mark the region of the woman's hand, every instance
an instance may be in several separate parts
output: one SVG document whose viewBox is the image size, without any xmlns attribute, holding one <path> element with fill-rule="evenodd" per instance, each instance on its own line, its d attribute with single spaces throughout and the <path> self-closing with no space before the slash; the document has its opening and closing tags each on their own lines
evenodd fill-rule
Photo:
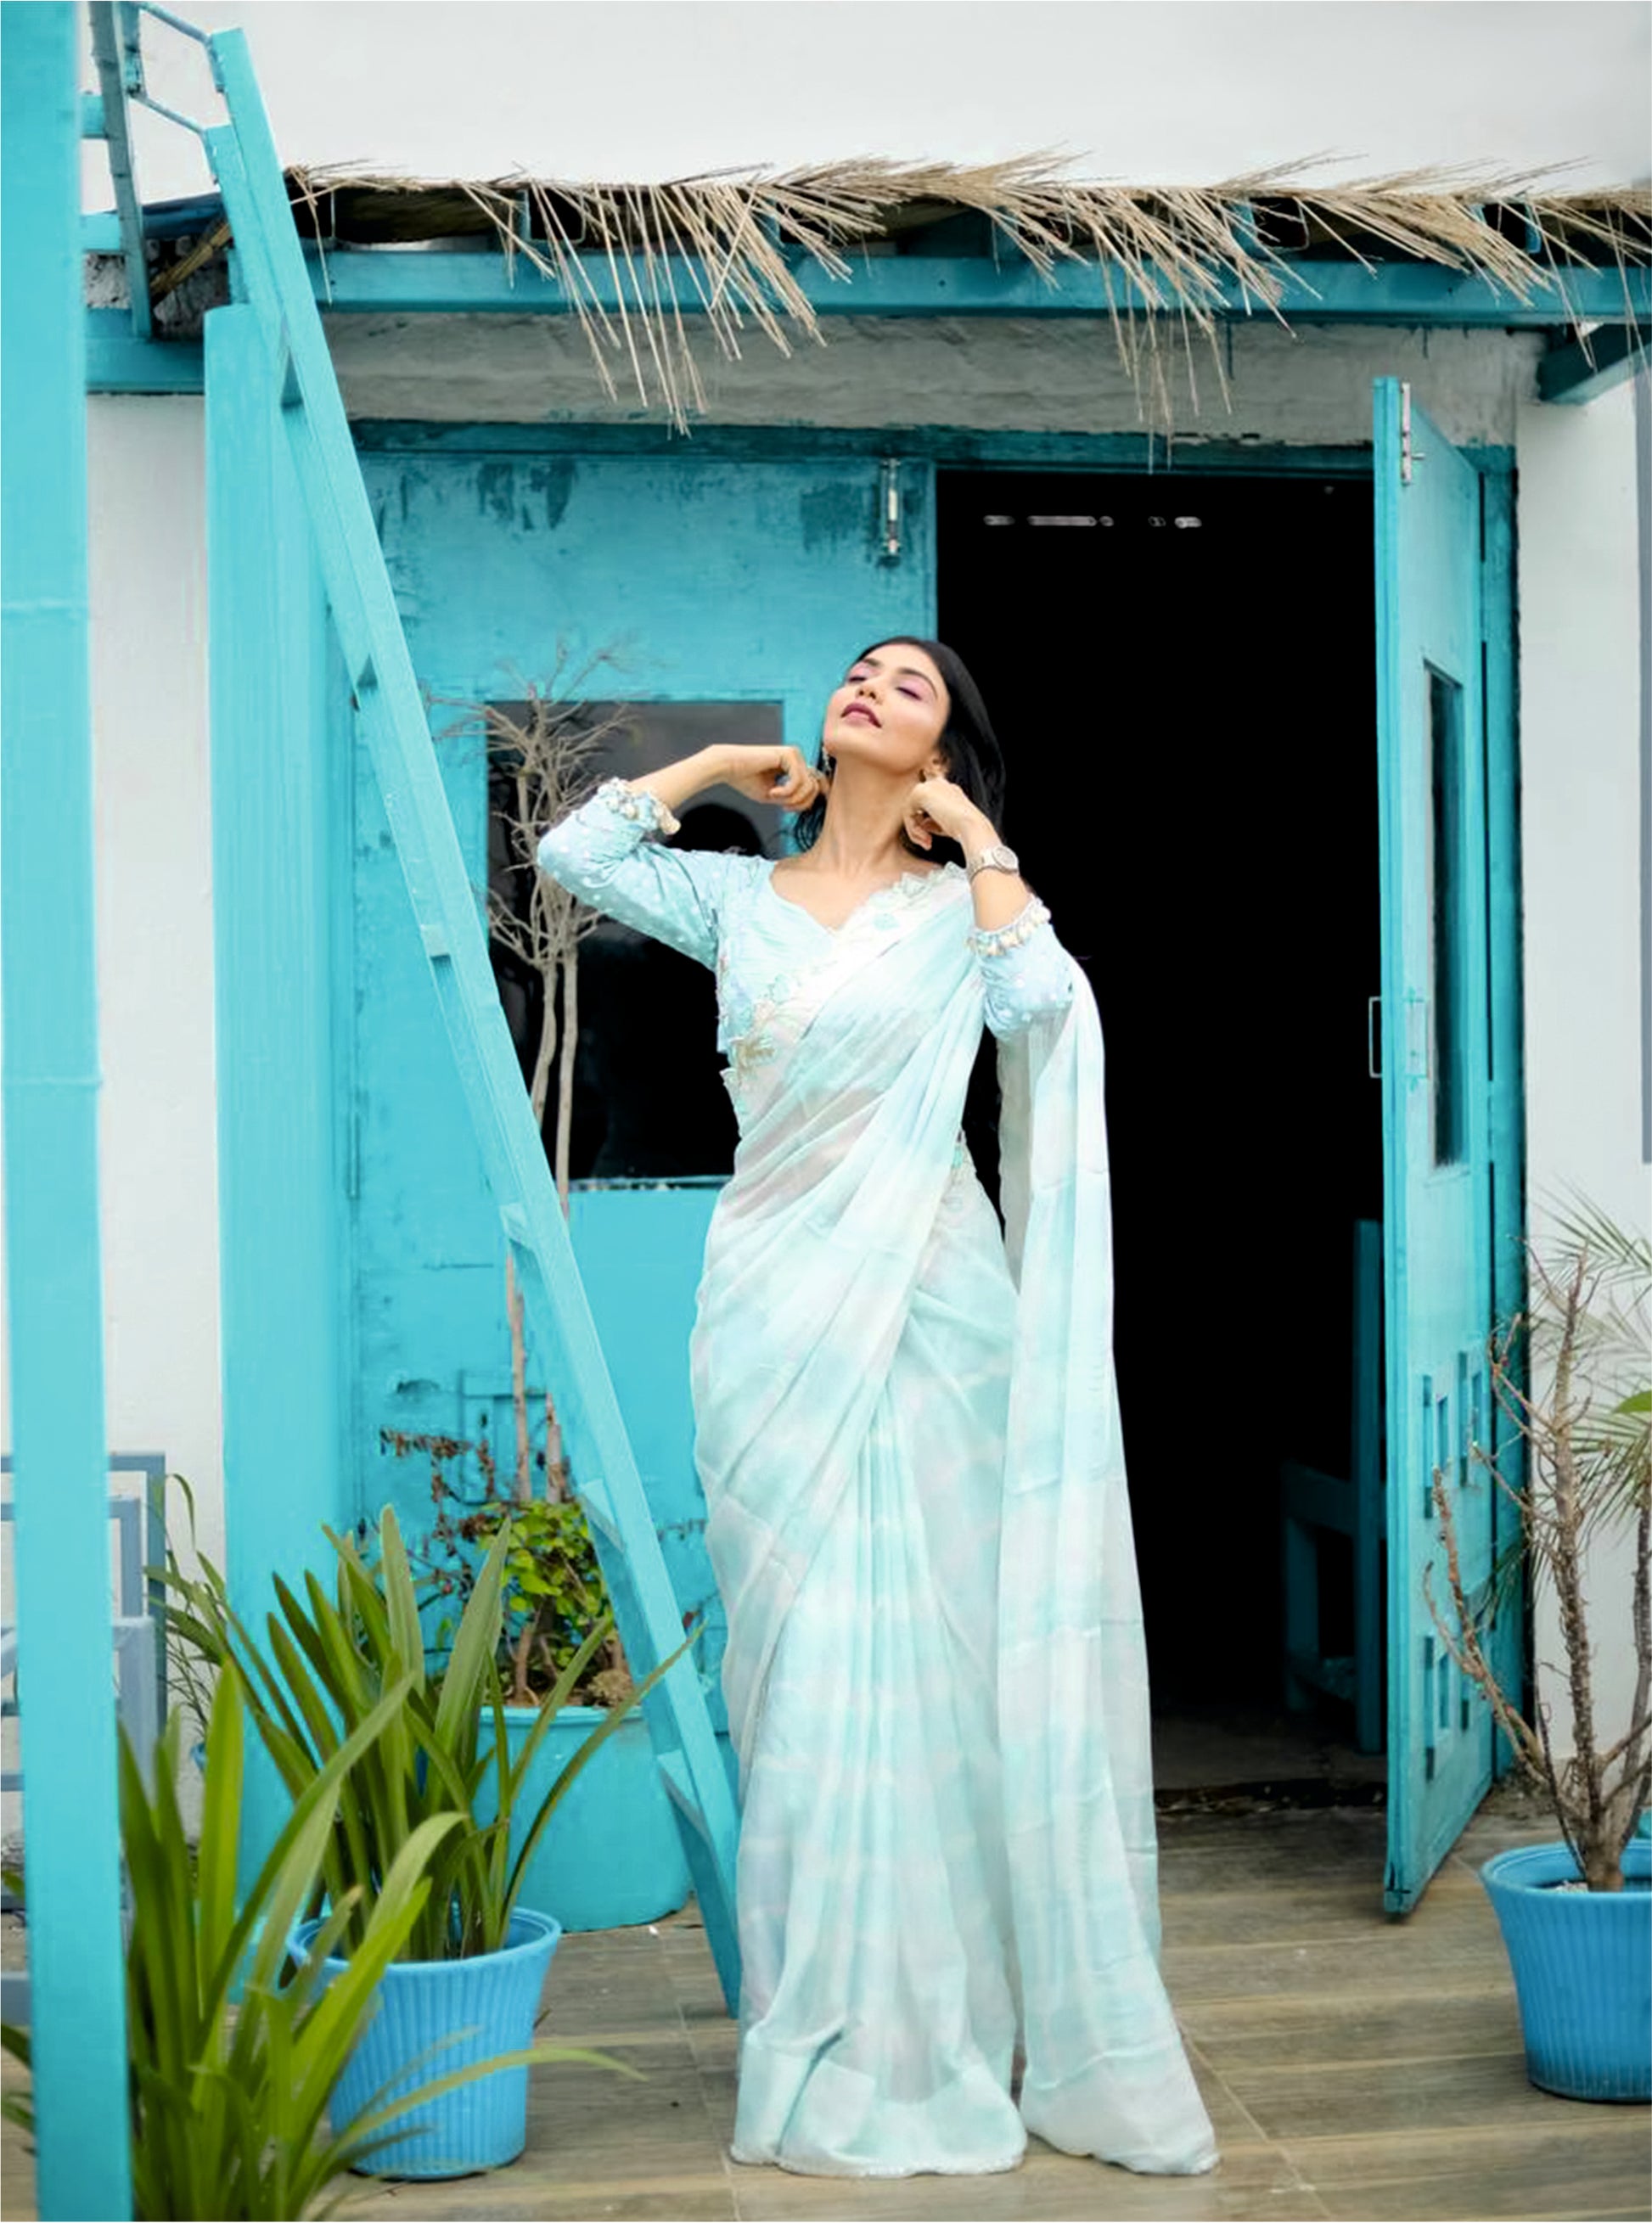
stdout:
<svg viewBox="0 0 1652 2223">
<path fill-rule="evenodd" d="M 920 847 L 930 849 L 936 833 L 957 842 L 968 852 L 993 844 L 999 837 L 990 822 L 958 784 L 943 778 L 918 780 L 907 800 L 904 818 L 907 832 Z"/>
<path fill-rule="evenodd" d="M 791 745 L 728 745 L 718 749 L 719 779 L 750 799 L 791 811 L 803 811 L 829 792 L 829 781 L 805 760 L 799 749 Z"/>
</svg>

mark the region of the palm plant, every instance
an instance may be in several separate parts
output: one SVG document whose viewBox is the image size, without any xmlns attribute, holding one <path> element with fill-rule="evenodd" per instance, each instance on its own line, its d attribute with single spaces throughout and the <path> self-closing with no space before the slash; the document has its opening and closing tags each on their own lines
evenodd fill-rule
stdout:
<svg viewBox="0 0 1652 2223">
<path fill-rule="evenodd" d="M 353 1954 L 364 1944 L 375 1908 L 408 1843 L 423 1842 L 430 1888 L 395 1957 L 413 1962 L 459 1959 L 502 1950 L 527 1865 L 561 1800 L 631 1709 L 616 1705 L 582 1742 L 526 1825 L 514 1860 L 509 1850 L 513 1821 L 529 1770 L 560 1709 L 611 1630 L 611 1614 L 592 1628 L 514 1758 L 511 1757 L 499 1659 L 509 1530 L 495 1534 L 465 1604 L 444 1672 L 429 1673 L 416 1589 L 394 1511 L 387 1508 L 380 1521 L 378 1556 L 370 1565 L 354 1540 L 325 1531 L 337 1559 L 335 1593 L 307 1574 L 303 1601 L 279 1578 L 266 1651 L 232 1609 L 221 1573 L 206 1559 L 193 1578 L 169 1568 L 172 1629 L 239 1684 L 264 1743 L 288 1790 L 297 1798 L 392 1688 L 406 1691 L 392 1721 L 350 1765 L 320 1862 L 320 1877 L 331 1907 L 342 1911 L 341 1949 Z M 638 1703 L 688 1648 L 692 1634 L 635 1691 Z M 451 1817 L 445 1830 L 426 1837 L 427 1825 L 440 1815 Z M 493 1812 L 480 1819 L 485 1786 L 491 1786 Z"/>
<path fill-rule="evenodd" d="M 381 1974 L 413 1933 L 432 1892 L 428 1866 L 438 1846 L 461 1826 L 457 1812 L 431 1813 L 409 1832 L 365 1912 L 353 1888 L 335 1899 L 314 1957 L 284 1986 L 279 1981 L 292 1924 L 315 1890 L 350 1773 L 393 1730 L 413 1688 L 409 1675 L 394 1679 L 309 1779 L 244 1898 L 239 1896 L 239 1842 L 244 1759 L 243 1706 L 237 1677 L 219 1677 L 207 1724 L 203 1811 L 198 1847 L 187 1843 L 175 1787 L 180 1738 L 180 1717 L 169 1721 L 147 1773 L 123 1731 L 120 1754 L 122 1833 L 131 1912 L 125 1965 L 134 2213 L 140 2220 L 299 2218 L 312 2213 L 331 2183 L 401 2133 L 393 2126 L 407 2109 L 503 2067 L 577 2058 L 635 2075 L 609 2056 L 551 2046 L 469 2064 L 329 2128 L 329 2100 L 374 2006 Z M 322 1955 L 359 1916 L 359 1941 L 343 1974 L 324 1989 Z M 31 2055 L 27 2032 L 6 2028 L 4 2045 L 27 2064 Z M 17 2094 L 4 2103 L 10 2118 L 33 2128 L 28 2099 Z"/>
<path fill-rule="evenodd" d="M 1449 1618 L 1428 1597 L 1441 1638 L 1464 1673 L 1481 1689 L 1524 1774 L 1548 1798 L 1581 1876 L 1592 1892 L 1622 1888 L 1622 1855 L 1652 1792 L 1652 1244 L 1585 1204 L 1562 1214 L 1550 1255 L 1529 1249 L 1533 1303 L 1492 1338 L 1490 1360 L 1494 1396 L 1510 1420 L 1524 1475 L 1477 1445 L 1474 1455 L 1519 1511 L 1518 1549 L 1485 1591 L 1470 1597 L 1462 1577 L 1449 1490 L 1436 1473 L 1432 1491 L 1441 1522 L 1452 1610 Z M 1492 1669 L 1485 1635 L 1504 1580 L 1529 1554 L 1539 1584 L 1552 1584 L 1565 1650 L 1573 1741 L 1570 1756 L 1557 1760 L 1544 1705 L 1527 1715 Z M 1633 1533 L 1631 1628 L 1637 1670 L 1626 1726 L 1605 1744 L 1597 1724 L 1586 1589 L 1590 1546 L 1598 1534 L 1627 1527 Z"/>
</svg>

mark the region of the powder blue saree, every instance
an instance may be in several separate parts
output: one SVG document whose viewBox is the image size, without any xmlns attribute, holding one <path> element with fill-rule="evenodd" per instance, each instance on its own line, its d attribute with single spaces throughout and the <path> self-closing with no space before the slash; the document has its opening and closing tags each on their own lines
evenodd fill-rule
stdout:
<svg viewBox="0 0 1652 2223">
<path fill-rule="evenodd" d="M 830 930 L 775 891 L 766 860 L 660 848 L 654 799 L 613 782 L 544 837 L 541 868 L 597 908 L 714 967 L 740 1146 L 710 1222 L 690 1357 L 709 1552 L 728 1621 L 722 1680 L 741 1781 L 737 1904 L 743 1967 L 734 2158 L 829 2176 L 990 2172 L 1016 2166 L 1031 2129 L 1056 2147 L 1150 2172 L 1198 2173 L 1219 2157 L 1162 1981 L 1144 1646 L 1112 1359 L 1112 1263 L 1100 1030 L 1090 990 L 1037 902 L 999 933 L 978 932 L 962 869 L 908 875 Z M 1004 1233 L 964 1149 L 959 1120 L 983 1021 L 999 1040 Z M 1018 2037 L 1026 2061 L 1018 2104 L 1011 2078 Z"/>
</svg>

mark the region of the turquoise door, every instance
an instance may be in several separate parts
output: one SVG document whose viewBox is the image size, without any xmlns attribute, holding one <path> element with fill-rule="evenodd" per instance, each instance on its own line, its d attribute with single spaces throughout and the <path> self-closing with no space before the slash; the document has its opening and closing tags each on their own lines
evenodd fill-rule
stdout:
<svg viewBox="0 0 1652 2223">
<path fill-rule="evenodd" d="M 1410 1909 L 1490 1785 L 1495 1756 L 1490 1710 L 1443 1647 L 1428 1597 L 1449 1614 L 1441 1521 L 1433 1496 L 1436 1477 L 1447 1492 L 1469 1595 L 1491 1575 L 1495 1488 L 1468 1448 L 1486 1437 L 1490 1401 L 1485 1350 L 1492 1322 L 1492 1099 L 1488 1002 L 1486 595 L 1482 579 L 1483 475 L 1414 404 L 1409 387 L 1385 378 L 1375 392 L 1376 557 L 1383 965 L 1380 1038 L 1384 1135 L 1384 1282 L 1388 1577 L 1389 1835 L 1384 1903 L 1391 1912 Z"/>
</svg>

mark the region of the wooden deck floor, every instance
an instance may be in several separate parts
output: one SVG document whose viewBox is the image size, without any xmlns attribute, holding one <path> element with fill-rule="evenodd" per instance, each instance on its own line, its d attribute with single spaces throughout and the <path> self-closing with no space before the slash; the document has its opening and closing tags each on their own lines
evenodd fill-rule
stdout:
<svg viewBox="0 0 1652 2223">
<path fill-rule="evenodd" d="M 1652 2218 L 1652 2109 L 1570 2103 L 1538 2092 L 1525 2079 L 1508 1963 L 1475 1864 L 1497 1848 L 1553 1834 L 1517 1798 L 1499 1791 L 1483 1809 L 1410 1918 L 1391 1922 L 1381 1911 L 1384 1816 L 1376 1809 L 1166 1814 L 1160 1817 L 1165 1974 L 1223 2152 L 1219 2169 L 1203 2178 L 1153 2178 L 1055 2153 L 1034 2138 L 1020 2169 L 998 2176 L 829 2181 L 732 2163 L 726 2157 L 735 2106 L 734 2032 L 693 1911 L 656 1927 L 568 1937 L 553 1961 L 541 2034 L 602 2045 L 646 2072 L 644 2084 L 576 2065 L 535 2073 L 526 2156 L 496 2175 L 430 2185 L 358 2183 L 341 2211 L 350 2219 L 827 2218 L 1318 2219 Z M 8 2167 L 5 2213 L 22 2217 L 27 2185 Z"/>
<path fill-rule="evenodd" d="M 495 2177 L 420 2187 L 363 2186 L 344 2204 L 349 2218 L 590 2218 L 1142 2219 L 1628 2218 L 1652 2217 L 1652 2110 L 1567 2103 L 1526 2081 L 1508 1963 L 1475 1864 L 1504 1845 L 1553 1835 L 1517 1798 L 1500 1792 L 1487 1804 L 1410 1918 L 1391 1922 L 1380 1908 L 1384 1817 L 1374 1808 L 1162 1816 L 1160 1837 L 1165 1974 L 1223 2152 L 1218 2169 L 1203 2178 L 1156 2179 L 1056 2153 L 1034 2138 L 1020 2169 L 998 2176 L 853 2182 L 804 2177 L 728 2161 L 735 2101 L 734 2037 L 701 1931 L 690 1916 L 647 1930 L 568 1937 L 553 1962 L 545 2032 L 602 2045 L 648 2073 L 646 2086 L 579 2068 L 539 2071 L 532 2098 L 528 2154 Z"/>
</svg>

